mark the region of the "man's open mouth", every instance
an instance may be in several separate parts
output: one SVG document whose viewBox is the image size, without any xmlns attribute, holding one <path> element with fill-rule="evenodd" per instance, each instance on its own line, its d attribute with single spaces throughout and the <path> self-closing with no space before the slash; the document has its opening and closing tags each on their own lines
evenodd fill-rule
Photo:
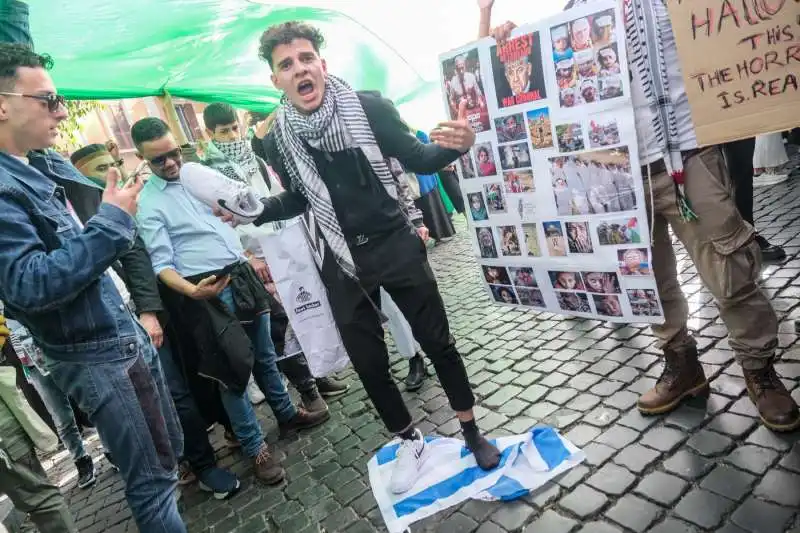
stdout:
<svg viewBox="0 0 800 533">
<path fill-rule="evenodd" d="M 314 84 L 310 81 L 302 81 L 297 87 L 298 93 L 302 96 L 306 96 L 312 93 L 314 89 Z"/>
</svg>

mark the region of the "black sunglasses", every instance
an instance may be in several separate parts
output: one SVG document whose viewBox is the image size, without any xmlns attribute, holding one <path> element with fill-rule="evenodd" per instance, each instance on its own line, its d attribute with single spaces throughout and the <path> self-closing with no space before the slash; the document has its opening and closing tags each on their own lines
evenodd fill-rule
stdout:
<svg viewBox="0 0 800 533">
<path fill-rule="evenodd" d="M 34 99 L 46 103 L 49 111 L 52 113 L 58 111 L 61 107 L 66 105 L 66 100 L 63 95 L 50 93 L 50 94 L 41 95 L 5 92 L 0 92 L 0 95 L 9 96 L 15 96 Z"/>
<path fill-rule="evenodd" d="M 160 167 L 164 165 L 168 159 L 171 159 L 181 161 L 181 148 L 177 148 L 173 150 L 160 155 L 148 160 L 150 164 Z"/>
</svg>

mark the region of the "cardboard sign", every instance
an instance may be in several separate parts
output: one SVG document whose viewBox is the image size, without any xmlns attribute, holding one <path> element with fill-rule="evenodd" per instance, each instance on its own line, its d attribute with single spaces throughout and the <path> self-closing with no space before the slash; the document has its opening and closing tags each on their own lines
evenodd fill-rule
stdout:
<svg viewBox="0 0 800 533">
<path fill-rule="evenodd" d="M 750 137 L 759 134 L 791 129 L 800 125 L 800 0 L 667 0 L 696 131 L 698 143 L 703 146 Z"/>
</svg>

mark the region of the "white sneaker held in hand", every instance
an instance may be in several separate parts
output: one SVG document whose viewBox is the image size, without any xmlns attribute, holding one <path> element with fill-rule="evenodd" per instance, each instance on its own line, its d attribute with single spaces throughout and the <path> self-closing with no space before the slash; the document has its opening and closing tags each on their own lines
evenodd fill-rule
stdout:
<svg viewBox="0 0 800 533">
<path fill-rule="evenodd" d="M 180 181 L 190 194 L 211 208 L 218 208 L 224 212 L 233 215 L 237 224 L 250 224 L 263 212 L 264 206 L 260 199 L 253 189 L 249 186 L 231 179 L 214 169 L 198 163 L 187 162 L 182 165 L 180 172 Z"/>
<path fill-rule="evenodd" d="M 426 446 L 423 436 L 419 429 L 415 429 L 415 438 L 411 440 L 403 439 L 400 443 L 396 458 L 395 465 L 391 478 L 390 485 L 391 492 L 395 494 L 401 494 L 410 490 L 414 485 L 419 477 L 420 471 L 425 459 Z"/>
</svg>

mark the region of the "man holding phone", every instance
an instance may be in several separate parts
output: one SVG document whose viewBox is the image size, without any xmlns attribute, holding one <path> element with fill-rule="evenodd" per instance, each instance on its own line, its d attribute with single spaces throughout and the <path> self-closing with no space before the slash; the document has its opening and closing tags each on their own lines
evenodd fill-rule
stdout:
<svg viewBox="0 0 800 533">
<path fill-rule="evenodd" d="M 264 283 L 269 275 L 265 268 L 256 270 L 248 263 L 236 231 L 215 216 L 210 208 L 189 194 L 180 181 L 180 170 L 183 162 L 181 150 L 166 124 L 159 118 L 148 117 L 134 124 L 131 133 L 139 157 L 148 162 L 153 174 L 144 188 L 139 203 L 139 226 L 157 276 L 169 288 L 192 301 L 210 302 L 209 313 L 222 309 L 235 320 L 242 321 L 253 348 L 252 373 L 283 430 L 305 429 L 321 424 L 330 417 L 328 410 L 311 412 L 294 406 L 276 364 L 277 356 L 270 334 L 269 305 Z M 229 381 L 221 391 L 222 401 L 238 440 L 249 457 L 254 460 L 256 476 L 268 483 L 279 483 L 284 478 L 284 471 L 270 455 L 252 406 L 244 389 L 250 374 L 249 368 L 243 382 L 231 387 Z M 224 338 L 214 339 L 225 352 L 227 346 L 240 343 L 238 338 L 231 338 L 231 330 L 215 327 L 214 331 L 226 332 Z"/>
</svg>

